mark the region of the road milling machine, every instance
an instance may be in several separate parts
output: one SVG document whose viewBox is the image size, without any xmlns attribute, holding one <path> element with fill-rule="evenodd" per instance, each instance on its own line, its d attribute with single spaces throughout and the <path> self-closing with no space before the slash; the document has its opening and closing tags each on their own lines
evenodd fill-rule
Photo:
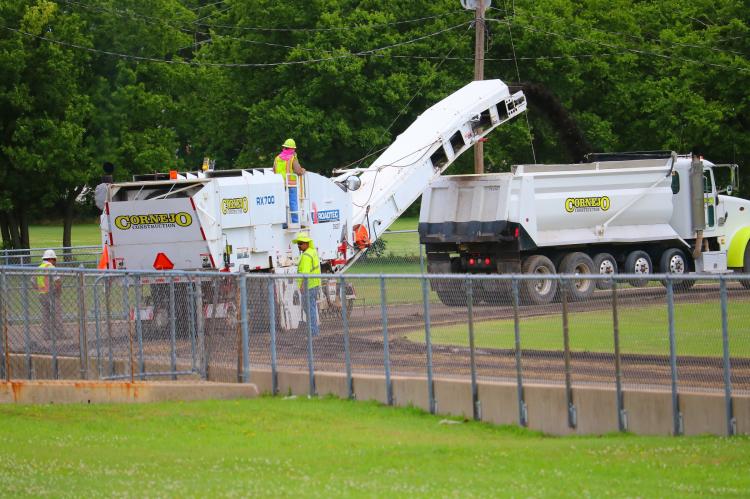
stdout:
<svg viewBox="0 0 750 499">
<path fill-rule="evenodd" d="M 133 270 L 198 270 L 237 273 L 295 274 L 299 255 L 292 241 L 298 232 L 307 231 L 317 247 L 323 273 L 340 273 L 353 264 L 456 158 L 497 127 L 526 110 L 526 101 L 522 92 L 511 93 L 501 80 L 473 81 L 428 109 L 410 126 L 368 167 L 341 171 L 332 179 L 308 171 L 297 178 L 285 178 L 270 168 L 177 172 L 135 175 L 132 182 L 109 184 L 101 225 L 109 268 Z M 296 284 L 293 279 L 276 280 L 277 325 L 285 330 L 300 327 L 303 316 Z M 236 290 L 212 295 L 209 289 L 201 289 L 204 317 L 232 317 L 236 315 Z M 169 308 L 168 289 L 171 283 L 153 282 L 151 286 L 151 302 L 146 309 L 137 311 L 143 321 L 163 321 Z M 347 300 L 353 299 L 353 289 L 339 291 L 335 282 L 324 281 L 321 308 L 336 307 L 341 295 Z M 259 289 L 252 304 L 267 303 L 268 293 Z"/>
</svg>

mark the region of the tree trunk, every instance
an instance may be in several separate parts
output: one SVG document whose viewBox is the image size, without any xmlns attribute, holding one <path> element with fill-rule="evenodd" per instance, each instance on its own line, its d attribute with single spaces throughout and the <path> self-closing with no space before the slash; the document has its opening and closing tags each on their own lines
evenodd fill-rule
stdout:
<svg viewBox="0 0 750 499">
<path fill-rule="evenodd" d="M 29 223 L 26 207 L 19 207 L 18 212 L 19 234 L 20 248 L 30 248 Z"/>
<path fill-rule="evenodd" d="M 7 213 L 8 221 L 8 225 L 10 237 L 10 249 L 18 249 L 22 248 L 21 241 L 21 235 L 19 230 L 18 219 L 17 221 L 15 210 L 9 210 Z"/>
<path fill-rule="evenodd" d="M 7 249 L 11 247 L 11 237 L 7 213 L 5 212 L 0 212 L 0 232 L 2 235 L 2 248 Z"/>
<path fill-rule="evenodd" d="M 63 223 L 63 239 L 62 243 L 63 247 L 68 248 L 72 247 L 72 229 L 75 212 L 75 201 L 82 191 L 83 187 L 81 186 L 68 191 L 64 200 Z M 65 261 L 70 261 L 72 258 L 71 249 L 65 249 Z"/>
</svg>

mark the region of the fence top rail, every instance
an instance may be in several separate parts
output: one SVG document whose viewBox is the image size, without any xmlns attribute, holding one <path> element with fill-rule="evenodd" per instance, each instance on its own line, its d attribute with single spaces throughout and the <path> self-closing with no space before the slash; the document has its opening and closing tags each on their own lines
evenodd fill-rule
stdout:
<svg viewBox="0 0 750 499">
<path fill-rule="evenodd" d="M 271 273 L 231 273 L 215 271 L 202 271 L 112 270 L 56 267 L 52 268 L 43 268 L 18 265 L 0 265 L 0 272 L 7 274 L 33 274 L 44 273 L 67 274 L 84 274 L 105 277 L 117 277 L 140 276 L 170 278 L 236 278 L 240 276 L 252 279 L 292 279 L 309 277 L 352 280 L 373 279 L 422 279 L 449 280 L 471 280 L 482 281 L 487 280 L 518 281 L 559 279 L 564 280 L 581 279 L 581 274 L 552 274 L 546 275 L 524 274 L 431 274 L 427 273 L 401 274 L 325 274 L 321 275 L 288 273 L 281 274 Z M 717 275 L 707 274 L 686 274 L 682 275 L 668 274 L 619 274 L 615 275 L 597 274 L 586 274 L 585 279 L 620 282 L 622 281 L 643 280 L 654 281 L 658 280 L 680 282 L 685 280 L 718 281 L 750 280 L 750 274 L 730 273 Z"/>
<path fill-rule="evenodd" d="M 90 252 L 92 251 L 101 252 L 101 246 L 94 245 L 90 246 L 55 246 L 30 248 L 12 249 L 0 249 L 0 256 L 25 256 L 37 254 L 41 254 L 45 251 L 49 249 L 55 250 L 55 252 L 70 253 L 83 252 L 87 251 Z"/>
</svg>

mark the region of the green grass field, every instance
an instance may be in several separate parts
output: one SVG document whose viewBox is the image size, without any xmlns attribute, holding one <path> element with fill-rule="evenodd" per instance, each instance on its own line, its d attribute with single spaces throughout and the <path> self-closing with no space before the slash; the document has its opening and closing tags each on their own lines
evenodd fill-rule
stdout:
<svg viewBox="0 0 750 499">
<path fill-rule="evenodd" d="M 33 248 L 62 247 L 62 242 L 63 230 L 62 223 L 54 225 L 33 225 L 29 227 L 30 246 Z M 97 246 L 101 244 L 101 237 L 99 227 L 97 223 L 76 223 L 72 229 L 72 246 Z"/>
<path fill-rule="evenodd" d="M 324 399 L 261 398 L 256 400 L 118 405 L 1 405 L 0 414 L 0 496 L 250 497 L 621 497 L 750 496 L 750 439 L 746 437 L 639 437 L 631 435 L 612 435 L 601 437 L 549 437 L 514 427 L 495 427 L 482 423 L 441 424 L 442 419 L 413 409 L 394 409 L 371 403 Z"/>
<path fill-rule="evenodd" d="M 679 355 L 705 355 L 722 356 L 722 350 L 720 305 L 718 300 L 712 302 L 683 304 L 675 304 L 675 328 L 677 351 Z M 668 323 L 666 304 L 650 306 L 624 307 L 619 308 L 620 346 L 622 353 L 669 354 Z M 612 315 L 611 310 L 569 313 L 569 333 L 571 350 L 614 353 Z M 563 346 L 562 319 L 560 314 L 520 319 L 521 345 L 523 349 L 561 350 Z M 750 357 L 750 344 L 747 340 L 750 320 L 750 300 L 731 300 L 728 308 L 731 356 Z M 475 345 L 479 348 L 514 348 L 514 320 L 475 322 Z M 468 346 L 468 324 L 431 328 L 433 344 L 444 344 Z M 406 334 L 411 341 L 424 342 L 424 330 Z"/>
</svg>

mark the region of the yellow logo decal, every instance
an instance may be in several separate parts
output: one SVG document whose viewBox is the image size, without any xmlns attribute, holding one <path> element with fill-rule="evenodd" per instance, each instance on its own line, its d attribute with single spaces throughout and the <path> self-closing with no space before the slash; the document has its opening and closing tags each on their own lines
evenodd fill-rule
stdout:
<svg viewBox="0 0 750 499">
<path fill-rule="evenodd" d="M 581 212 L 598 211 L 607 211 L 610 207 L 610 200 L 608 196 L 602 196 L 600 197 L 589 197 L 567 198 L 565 201 L 565 211 L 571 213 L 581 211 Z"/>
<path fill-rule="evenodd" d="M 222 199 L 221 204 L 221 209 L 223 214 L 232 213 L 236 214 L 242 212 L 247 214 L 249 203 L 247 197 L 240 197 L 236 198 L 226 198 Z"/>
<path fill-rule="evenodd" d="M 162 228 L 175 226 L 186 227 L 192 225 L 192 216 L 186 212 L 179 212 L 177 213 L 168 213 L 135 215 L 125 215 L 117 216 L 114 221 L 115 226 L 120 230 L 137 229 Z"/>
</svg>

